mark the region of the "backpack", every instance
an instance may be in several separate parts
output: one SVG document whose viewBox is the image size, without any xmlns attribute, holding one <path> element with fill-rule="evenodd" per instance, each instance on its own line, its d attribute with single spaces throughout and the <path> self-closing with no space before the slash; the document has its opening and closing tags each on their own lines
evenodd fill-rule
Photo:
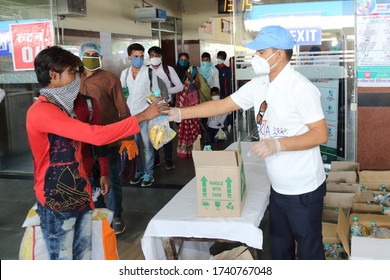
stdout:
<svg viewBox="0 0 390 280">
<path fill-rule="evenodd" d="M 150 83 L 150 91 L 153 92 L 152 88 L 153 84 L 153 75 L 156 75 L 158 83 L 158 87 L 160 90 L 161 95 L 167 103 L 169 99 L 168 89 L 164 81 L 160 78 L 154 73 L 152 68 L 148 68 L 149 79 Z"/>
<path fill-rule="evenodd" d="M 91 97 L 90 96 L 82 95 L 83 98 L 86 103 L 87 107 L 88 107 L 89 115 L 88 121 L 90 124 L 93 116 L 93 101 Z"/>
</svg>

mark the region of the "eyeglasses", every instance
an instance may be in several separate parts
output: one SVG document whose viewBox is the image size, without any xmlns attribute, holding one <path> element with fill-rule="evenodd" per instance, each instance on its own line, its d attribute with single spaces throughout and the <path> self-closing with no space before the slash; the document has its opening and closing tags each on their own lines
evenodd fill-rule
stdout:
<svg viewBox="0 0 390 280">
<path fill-rule="evenodd" d="M 267 102 L 264 100 L 261 104 L 256 119 L 257 124 L 261 124 L 263 119 L 263 117 L 267 108 Z"/>
</svg>

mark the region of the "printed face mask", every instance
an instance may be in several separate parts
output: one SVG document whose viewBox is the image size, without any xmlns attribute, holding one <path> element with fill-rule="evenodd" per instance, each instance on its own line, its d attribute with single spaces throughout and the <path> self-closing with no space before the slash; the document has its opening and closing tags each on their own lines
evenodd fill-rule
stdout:
<svg viewBox="0 0 390 280">
<path fill-rule="evenodd" d="M 139 68 L 143 65 L 144 59 L 145 58 L 139 57 L 133 57 L 132 59 L 131 57 L 131 62 L 134 67 Z"/>
<path fill-rule="evenodd" d="M 72 82 L 68 84 L 63 87 L 57 88 L 43 88 L 40 90 L 40 94 L 53 100 L 55 103 L 68 112 L 69 115 L 72 115 L 73 113 L 74 102 L 79 92 L 80 88 L 80 84 L 81 84 L 79 75 Z"/>
<path fill-rule="evenodd" d="M 151 65 L 156 66 L 160 65 L 162 62 L 162 61 L 161 57 L 154 57 L 150 59 L 150 61 Z"/>
<path fill-rule="evenodd" d="M 267 75 L 271 72 L 269 71 L 278 64 L 278 62 L 271 67 L 269 66 L 268 61 L 270 59 L 278 52 L 274 52 L 268 59 L 265 59 L 257 55 L 254 55 L 251 61 L 251 64 L 255 73 L 256 74 L 261 76 L 262 75 Z"/>
<path fill-rule="evenodd" d="M 84 56 L 82 57 L 82 61 L 84 65 L 84 66 L 87 70 L 94 71 L 101 68 L 102 67 L 101 58 L 102 57 L 90 57 Z"/>
<path fill-rule="evenodd" d="M 212 96 L 212 100 L 219 100 L 220 98 L 220 96 L 216 95 L 214 96 Z"/>
</svg>

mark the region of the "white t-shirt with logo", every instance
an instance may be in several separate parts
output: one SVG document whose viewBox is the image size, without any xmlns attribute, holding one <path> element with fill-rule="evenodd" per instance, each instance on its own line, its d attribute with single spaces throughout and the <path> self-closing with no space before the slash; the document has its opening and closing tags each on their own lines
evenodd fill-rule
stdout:
<svg viewBox="0 0 390 280">
<path fill-rule="evenodd" d="M 261 103 L 265 100 L 267 105 L 261 124 L 258 128 L 260 139 L 273 138 L 281 138 L 301 135 L 309 130 L 306 124 L 316 122 L 324 118 L 324 116 L 321 105 L 321 98 L 319 90 L 308 80 L 298 72 L 297 73 L 288 63 L 279 75 L 269 84 L 265 82 L 260 86 L 252 85 L 244 86 L 231 96 L 235 103 L 245 110 L 249 109 L 255 105 L 255 118 L 258 114 Z M 293 195 L 301 194 L 313 191 L 319 187 L 325 180 L 325 173 L 319 148 L 318 146 L 311 149 L 299 151 L 286 151 L 266 158 L 267 173 L 273 188 L 277 192 L 282 194 Z M 248 103 L 252 98 L 252 106 Z"/>
</svg>

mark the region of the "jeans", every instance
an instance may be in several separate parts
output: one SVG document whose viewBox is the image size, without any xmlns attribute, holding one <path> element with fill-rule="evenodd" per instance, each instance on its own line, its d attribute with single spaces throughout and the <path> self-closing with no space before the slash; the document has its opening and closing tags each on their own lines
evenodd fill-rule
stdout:
<svg viewBox="0 0 390 280">
<path fill-rule="evenodd" d="M 154 148 L 150 140 L 149 134 L 148 123 L 150 122 L 145 121 L 140 124 L 140 132 L 135 137 L 136 144 L 139 150 L 139 154 L 137 158 L 137 168 L 135 176 L 136 178 L 143 176 L 144 179 L 148 180 L 153 178 L 154 154 Z"/>
<path fill-rule="evenodd" d="M 38 202 L 37 212 L 40 218 L 42 231 L 48 251 L 49 258 L 52 260 L 87 260 L 91 259 L 92 251 L 92 210 L 61 212 L 53 211 L 48 208 L 44 207 Z"/>
<path fill-rule="evenodd" d="M 114 217 L 120 217 L 123 210 L 122 205 L 122 188 L 120 176 L 120 156 L 118 147 L 108 148 L 108 153 L 109 173 L 110 188 L 109 195 L 109 206 L 108 208 L 114 212 Z"/>
</svg>

